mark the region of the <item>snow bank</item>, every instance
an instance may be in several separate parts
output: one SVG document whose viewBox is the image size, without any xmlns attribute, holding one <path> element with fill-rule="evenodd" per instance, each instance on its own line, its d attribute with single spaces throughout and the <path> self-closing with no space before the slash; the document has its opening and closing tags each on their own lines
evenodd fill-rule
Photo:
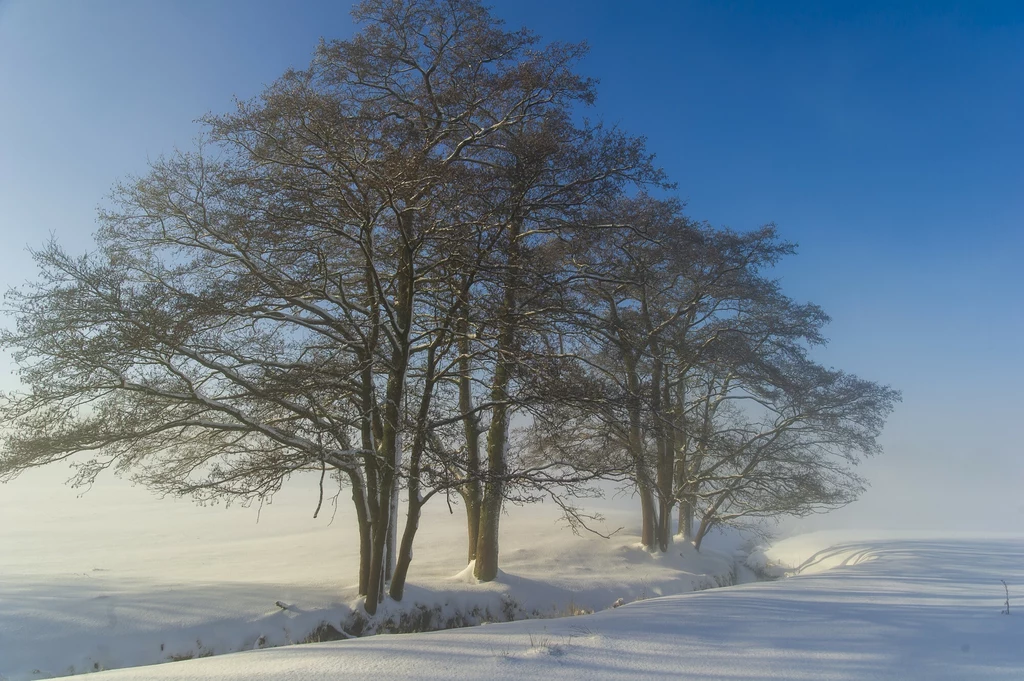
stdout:
<svg viewBox="0 0 1024 681">
<path fill-rule="evenodd" d="M 523 678 L 610 680 L 646 678 L 741 680 L 768 679 L 842 681 L 870 678 L 909 681 L 1019 679 L 1024 671 L 1024 615 L 1002 616 L 1002 578 L 1012 585 L 1024 584 L 1024 538 L 965 539 L 897 539 L 849 542 L 846 549 L 872 558 L 846 562 L 831 569 L 782 580 L 641 601 L 588 616 L 544 621 L 527 621 L 426 634 L 375 637 L 335 643 L 289 647 L 99 674 L 95 681 L 150 679 L 157 681 L 209 681 L 368 678 L 445 680 L 452 678 L 518 679 Z"/>
</svg>

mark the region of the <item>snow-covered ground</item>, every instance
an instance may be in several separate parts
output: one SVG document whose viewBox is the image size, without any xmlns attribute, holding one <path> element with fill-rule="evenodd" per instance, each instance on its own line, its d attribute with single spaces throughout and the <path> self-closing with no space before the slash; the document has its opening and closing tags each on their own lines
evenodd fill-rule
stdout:
<svg viewBox="0 0 1024 681">
<path fill-rule="evenodd" d="M 165 662 L 169 660 L 300 642 L 324 620 L 339 628 L 351 611 L 357 567 L 356 538 L 348 521 L 349 501 L 343 494 L 333 523 L 329 503 L 316 521 L 311 516 L 316 503 L 316 480 L 291 486 L 260 511 L 240 508 L 199 508 L 184 500 L 156 499 L 148 492 L 108 479 L 80 498 L 51 473 L 37 472 L 0 488 L 0 680 L 15 681 Z M 637 549 L 637 512 L 631 499 L 606 502 L 604 532 L 624 528 L 609 541 L 592 535 L 576 537 L 560 523 L 551 504 L 511 508 L 502 525 L 502 572 L 497 583 L 481 585 L 466 577 L 464 511 L 456 505 L 452 516 L 443 500 L 428 505 L 417 540 L 409 587 L 402 605 L 386 604 L 392 614 L 420 603 L 444 616 L 475 613 L 476 619 L 555 615 L 608 608 L 620 598 L 625 602 L 712 587 L 734 568 L 728 555 L 681 546 L 663 557 Z M 285 611 L 274 605 L 279 601 L 291 607 Z"/>
<path fill-rule="evenodd" d="M 1017 586 L 1024 581 L 1024 539 L 895 539 L 852 542 L 838 548 L 821 547 L 814 537 L 802 542 L 809 566 L 839 558 L 832 568 L 782 580 L 641 601 L 588 616 L 542 621 L 524 621 L 434 633 L 370 637 L 366 639 L 280 648 L 102 674 L 96 679 L 139 679 L 201 681 L 366 678 L 409 679 L 632 679 L 636 678 L 709 679 L 861 680 L 1016 679 L 1024 678 L 1024 615 L 1002 616 L 1002 578 Z"/>
<path fill-rule="evenodd" d="M 780 581 L 706 590 L 731 569 L 728 554 L 711 548 L 700 555 L 679 546 L 667 556 L 653 556 L 635 548 L 636 516 L 629 499 L 606 504 L 604 529 L 624 528 L 613 540 L 574 536 L 558 523 L 551 505 L 511 509 L 502 532 L 503 577 L 497 583 L 481 586 L 462 576 L 464 544 L 462 509 L 451 516 L 444 502 L 430 506 L 419 540 L 406 601 L 434 605 L 449 613 L 483 607 L 496 615 L 512 601 L 523 611 L 549 615 L 600 609 L 596 614 L 554 619 L 535 619 L 456 630 L 250 650 L 299 640 L 324 619 L 338 625 L 350 611 L 355 560 L 343 497 L 334 525 L 328 513 L 313 521 L 309 488 L 297 485 L 256 516 L 255 509 L 197 508 L 186 502 L 154 499 L 146 492 L 108 481 L 82 498 L 40 474 L 0 489 L 0 680 L 13 681 L 109 669 L 92 678 L 206 680 L 379 678 L 398 679 L 498 678 L 611 679 L 627 678 L 752 679 L 1024 679 L 1024 605 L 1014 595 L 1024 586 L 1024 537 L 822 532 L 787 539 L 751 556 L 750 564 L 794 575 Z M 1003 616 L 1002 578 L 1011 585 L 1011 616 Z M 160 664 L 170 658 L 208 655 L 212 657 Z M 609 608 L 620 597 L 628 605 Z"/>
</svg>

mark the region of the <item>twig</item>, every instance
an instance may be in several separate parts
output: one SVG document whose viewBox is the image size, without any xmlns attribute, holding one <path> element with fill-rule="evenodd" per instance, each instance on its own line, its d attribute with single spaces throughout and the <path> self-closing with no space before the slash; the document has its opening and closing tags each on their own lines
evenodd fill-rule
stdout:
<svg viewBox="0 0 1024 681">
<path fill-rule="evenodd" d="M 324 489 L 323 485 L 326 472 L 326 462 L 321 459 L 322 469 L 321 477 L 319 483 L 319 498 L 318 503 L 314 512 L 313 517 L 315 519 L 317 518 L 322 506 L 324 495 Z"/>
</svg>

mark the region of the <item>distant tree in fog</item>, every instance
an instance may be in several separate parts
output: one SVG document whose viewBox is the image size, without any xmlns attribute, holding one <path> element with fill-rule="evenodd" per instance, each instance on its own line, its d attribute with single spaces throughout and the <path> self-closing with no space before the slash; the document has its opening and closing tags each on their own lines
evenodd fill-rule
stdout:
<svg viewBox="0 0 1024 681">
<path fill-rule="evenodd" d="M 820 331 L 829 318 L 817 306 L 793 302 L 765 272 L 795 247 L 779 239 L 773 225 L 743 235 L 697 223 L 684 216 L 680 203 L 643 197 L 621 198 L 589 218 L 612 229 L 585 229 L 576 235 L 573 309 L 564 322 L 564 334 L 580 368 L 577 383 L 587 388 L 559 405 L 558 433 L 541 423 L 547 450 L 576 450 L 579 463 L 598 461 L 631 483 L 641 500 L 642 544 L 665 552 L 673 534 L 672 513 L 679 509 L 678 531 L 698 547 L 710 528 L 747 518 L 805 514 L 843 505 L 856 498 L 864 486 L 850 468 L 861 457 L 879 453 L 877 437 L 899 394 L 892 389 L 817 365 L 808 357 L 809 348 L 825 343 Z"/>
</svg>

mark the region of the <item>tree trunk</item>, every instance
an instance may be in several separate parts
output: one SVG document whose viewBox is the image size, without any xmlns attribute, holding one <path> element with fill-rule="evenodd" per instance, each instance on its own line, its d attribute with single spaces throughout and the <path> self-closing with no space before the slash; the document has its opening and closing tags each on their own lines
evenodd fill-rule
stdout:
<svg viewBox="0 0 1024 681">
<path fill-rule="evenodd" d="M 395 450 L 397 443 L 398 411 L 395 405 L 402 389 L 393 384 L 404 381 L 404 376 L 393 375 L 389 380 L 384 422 L 384 436 L 381 441 L 380 457 L 385 463 L 378 477 L 378 512 L 374 527 L 367 596 L 365 603 L 366 612 L 370 615 L 375 615 L 379 603 L 383 601 L 389 532 L 392 518 L 391 503 L 393 496 L 393 487 L 396 483 L 395 468 Z"/>
<path fill-rule="evenodd" d="M 671 528 L 671 524 L 672 512 L 674 504 L 671 498 L 664 495 L 659 486 L 658 501 L 658 523 L 656 527 L 657 531 L 656 537 L 658 546 L 661 552 L 667 552 L 670 544 L 672 535 Z"/>
<path fill-rule="evenodd" d="M 655 433 L 658 441 L 657 454 L 656 486 L 659 506 L 657 534 L 659 548 L 663 552 L 667 552 L 672 538 L 671 525 L 672 510 L 675 504 L 673 473 L 675 466 L 675 441 L 672 422 L 673 412 L 668 380 L 661 359 L 656 359 L 652 391 L 658 398 L 652 401 L 652 410 L 656 426 Z M 652 352 L 660 353 L 659 344 L 652 343 Z"/>
<path fill-rule="evenodd" d="M 392 517 L 391 511 L 394 487 L 397 483 L 399 434 L 402 427 L 402 411 L 406 374 L 409 360 L 414 278 L 412 254 L 407 247 L 399 251 L 400 263 L 396 274 L 397 288 L 395 304 L 395 343 L 388 368 L 389 375 L 385 395 L 382 423 L 382 435 L 378 452 L 381 468 L 378 481 L 379 517 L 374 534 L 367 598 L 364 607 L 369 615 L 375 615 L 378 603 L 383 602 L 388 540 Z M 398 216 L 401 229 L 407 229 L 410 216 L 403 213 Z"/>
<path fill-rule="evenodd" d="M 711 528 L 711 514 L 703 516 L 695 537 L 694 542 L 695 549 L 700 550 L 703 539 L 710 530 Z"/>
<path fill-rule="evenodd" d="M 398 554 L 395 564 L 389 594 L 393 600 L 401 600 L 402 596 L 406 595 L 406 580 L 409 576 L 409 566 L 413 561 L 413 543 L 416 539 L 416 532 L 420 527 L 420 516 L 424 504 L 419 500 L 420 494 L 420 484 L 410 484 L 409 499 L 409 511 L 406 517 L 406 528 L 401 535 L 401 544 L 398 548 Z"/>
<path fill-rule="evenodd" d="M 378 604 L 383 601 L 384 591 L 384 564 L 387 546 L 387 533 L 390 515 L 383 512 L 374 527 L 372 545 L 367 593 L 364 606 L 367 613 L 372 616 L 376 613 Z"/>
<path fill-rule="evenodd" d="M 628 410 L 629 426 L 628 445 L 634 465 L 635 482 L 640 499 L 642 519 L 641 543 L 648 551 L 657 545 L 657 532 L 658 524 L 657 511 L 644 448 L 641 414 L 641 385 L 637 370 L 636 360 L 629 350 L 628 340 L 622 339 L 622 345 L 627 376 L 627 387 L 629 391 L 629 405 Z"/>
<path fill-rule="evenodd" d="M 401 601 L 404 595 L 404 589 L 412 556 L 413 543 L 418 529 L 422 505 L 417 499 L 419 495 L 418 484 L 415 491 L 410 488 L 406 524 L 399 549 L 395 567 L 391 581 L 389 595 L 394 601 Z"/>
<path fill-rule="evenodd" d="M 377 598 L 370 595 L 371 579 L 374 551 L 374 537 L 380 518 L 377 453 L 383 434 L 374 394 L 373 354 L 377 346 L 380 318 L 374 284 L 374 272 L 372 263 L 368 258 L 364 268 L 364 284 L 366 288 L 365 306 L 371 311 L 370 332 L 366 345 L 359 353 L 360 371 L 361 442 L 363 450 L 363 475 L 351 473 L 354 499 L 358 495 L 363 503 L 357 503 L 357 516 L 360 520 L 360 563 L 359 594 L 364 596 L 367 607 L 375 610 Z M 368 232 L 363 235 L 367 242 L 367 253 L 372 253 L 372 234 Z"/>
<path fill-rule="evenodd" d="M 678 531 L 686 541 L 694 541 L 693 531 L 694 513 L 693 505 L 688 495 L 685 494 L 679 505 Z"/>
<path fill-rule="evenodd" d="M 458 488 L 466 507 L 468 536 L 467 547 L 467 563 L 475 560 L 479 534 L 481 506 L 480 459 L 480 438 L 481 432 L 478 417 L 473 410 L 472 384 L 471 345 L 469 337 L 468 306 L 468 294 L 464 294 L 465 312 L 459 320 L 457 332 L 459 336 L 459 399 L 460 409 L 463 416 L 463 424 L 467 450 L 467 461 L 466 466 L 467 482 Z"/>
<path fill-rule="evenodd" d="M 500 482 L 488 480 L 480 507 L 480 518 L 474 572 L 474 576 L 481 581 L 492 581 L 497 577 L 499 552 L 499 524 L 502 505 L 502 496 L 503 490 Z"/>
<path fill-rule="evenodd" d="M 372 531 L 366 499 L 365 482 L 357 471 L 347 471 L 352 485 L 352 498 L 355 506 L 359 533 L 359 568 L 358 595 L 365 596 L 368 592 L 368 588 L 370 564 Z"/>
<path fill-rule="evenodd" d="M 471 491 L 463 494 L 463 498 L 466 505 L 467 521 L 467 564 L 475 560 L 477 553 L 477 544 L 479 540 L 479 534 L 481 519 L 481 506 L 482 500 L 481 487 L 478 480 L 473 486 Z"/>
<path fill-rule="evenodd" d="M 373 414 L 375 407 L 373 403 L 373 373 L 370 358 L 360 358 L 364 365 L 361 374 L 361 391 L 360 398 L 363 414 L 361 420 L 361 441 L 363 452 L 363 475 L 358 476 L 358 481 L 352 476 L 353 494 L 361 496 L 365 518 L 365 532 L 361 526 L 361 547 L 365 547 L 365 559 L 361 554 L 360 583 L 360 594 L 368 595 L 369 574 L 372 551 L 373 528 L 377 525 L 381 511 L 379 505 L 378 466 L 377 453 L 379 441 L 375 432 Z"/>
<path fill-rule="evenodd" d="M 400 495 L 400 486 L 397 482 L 392 487 L 392 495 L 388 507 L 390 515 L 388 529 L 387 549 L 388 555 L 385 564 L 385 581 L 390 582 L 393 578 L 397 557 L 397 542 Z M 402 434 L 399 433 L 396 444 L 395 459 L 395 468 L 400 470 L 402 455 Z"/>
<path fill-rule="evenodd" d="M 651 428 L 655 443 L 655 473 L 654 488 L 658 510 L 655 528 L 655 542 L 653 546 L 662 552 L 666 552 L 668 548 L 668 519 L 667 512 L 670 512 L 671 496 L 671 469 L 667 487 L 665 479 L 665 464 L 669 457 L 666 428 L 663 418 L 662 407 L 663 400 L 664 368 L 659 345 L 653 335 L 647 309 L 645 294 L 642 298 L 642 312 L 648 337 L 648 345 L 652 359 L 650 402 Z"/>
<path fill-rule="evenodd" d="M 474 576 L 480 581 L 491 581 L 496 578 L 498 570 L 500 516 L 505 492 L 505 477 L 507 473 L 508 423 L 511 408 L 508 390 L 511 378 L 511 365 L 515 351 L 514 347 L 517 315 L 517 291 L 521 282 L 519 236 L 522 226 L 520 220 L 514 218 L 509 225 L 509 249 L 502 304 L 498 316 L 498 340 L 496 350 L 494 374 L 492 380 L 491 399 L 494 404 L 487 439 L 487 453 L 488 467 L 480 508 L 480 518 L 476 549 Z"/>
<path fill-rule="evenodd" d="M 641 542 L 644 547 L 648 549 L 653 549 L 657 544 L 657 539 L 658 515 L 653 492 L 649 484 L 644 483 L 640 483 L 638 487 L 641 502 L 642 522 Z"/>
<path fill-rule="evenodd" d="M 679 503 L 677 532 L 687 541 L 692 540 L 693 504 L 690 494 L 689 469 L 689 449 L 691 442 L 687 429 L 686 414 L 686 381 L 685 372 L 681 372 L 677 375 L 676 384 L 673 428 L 674 432 L 673 485 L 673 496 Z"/>
<path fill-rule="evenodd" d="M 429 436 L 428 431 L 428 423 L 435 382 L 436 360 L 436 350 L 442 338 L 438 337 L 427 351 L 423 389 L 415 422 L 415 428 L 409 462 L 407 491 L 408 495 L 408 506 L 407 519 L 391 582 L 389 593 L 392 599 L 399 601 L 403 598 L 408 571 L 412 558 L 412 551 L 424 501 L 421 497 L 420 482 L 422 456 Z"/>
<path fill-rule="evenodd" d="M 488 433 L 487 451 L 488 457 L 488 469 L 481 502 L 479 508 L 479 526 L 476 548 L 474 575 L 480 581 L 491 581 L 496 578 L 498 569 L 499 540 L 499 525 L 504 493 L 504 478 L 506 474 L 506 456 L 508 433 L 508 408 L 506 404 L 497 404 L 493 409 L 492 421 Z M 499 361 L 495 374 L 495 384 L 503 394 L 508 384 L 508 373 L 504 363 Z"/>
</svg>

